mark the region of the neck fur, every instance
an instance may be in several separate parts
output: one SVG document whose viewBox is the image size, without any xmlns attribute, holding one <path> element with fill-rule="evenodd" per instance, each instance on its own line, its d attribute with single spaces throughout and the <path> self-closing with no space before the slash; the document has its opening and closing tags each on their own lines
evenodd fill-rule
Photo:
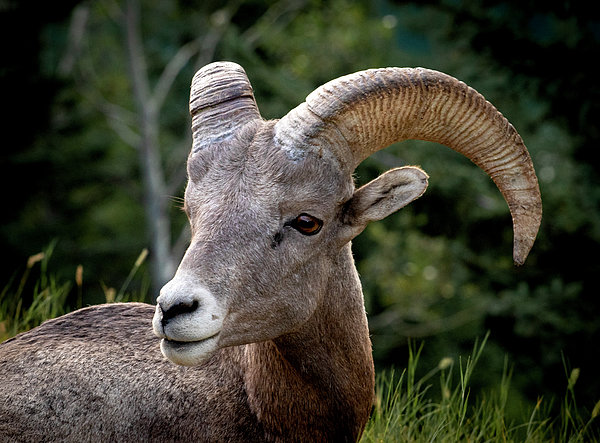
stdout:
<svg viewBox="0 0 600 443">
<path fill-rule="evenodd" d="M 332 269 L 336 269 L 336 275 L 331 278 L 325 294 L 320 294 L 320 305 L 311 319 L 299 330 L 272 341 L 250 344 L 245 347 L 245 382 L 251 408 L 265 429 L 275 441 L 293 436 L 291 440 L 344 441 L 345 436 L 350 441 L 356 441 L 367 421 L 373 401 L 374 373 L 371 346 L 361 289 L 349 245 L 341 250 Z"/>
</svg>

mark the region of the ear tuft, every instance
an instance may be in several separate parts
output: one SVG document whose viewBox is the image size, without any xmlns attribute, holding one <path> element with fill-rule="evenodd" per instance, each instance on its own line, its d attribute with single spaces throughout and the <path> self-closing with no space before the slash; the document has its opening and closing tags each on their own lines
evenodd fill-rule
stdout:
<svg viewBox="0 0 600 443">
<path fill-rule="evenodd" d="M 346 222 L 351 225 L 364 228 L 369 222 L 380 220 L 395 212 L 422 195 L 428 186 L 428 175 L 418 167 L 403 167 L 390 170 L 358 189 L 347 204 Z"/>
</svg>

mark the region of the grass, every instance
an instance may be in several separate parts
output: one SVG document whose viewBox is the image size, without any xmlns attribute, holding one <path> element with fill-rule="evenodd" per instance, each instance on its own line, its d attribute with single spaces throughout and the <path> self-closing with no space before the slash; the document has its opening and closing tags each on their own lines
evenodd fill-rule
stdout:
<svg viewBox="0 0 600 443">
<path fill-rule="evenodd" d="M 15 277 L 5 286 L 0 294 L 0 342 L 20 332 L 28 330 L 40 324 L 47 319 L 56 317 L 65 313 L 66 300 L 72 287 L 72 282 L 60 282 L 48 272 L 48 264 L 56 243 L 52 243 L 45 251 L 29 257 L 24 271 L 17 283 Z M 39 263 L 40 269 L 39 277 L 34 284 L 30 294 L 24 294 L 33 269 Z M 25 295 L 31 298 L 31 303 L 26 308 L 23 302 Z"/>
<path fill-rule="evenodd" d="M 514 415 L 507 412 L 507 406 L 511 390 L 511 370 L 506 360 L 502 377 L 497 382 L 497 388 L 483 392 L 473 392 L 470 383 L 488 338 L 476 342 L 471 355 L 456 362 L 449 358 L 442 359 L 437 366 L 421 377 L 417 377 L 419 358 L 423 347 L 409 346 L 409 360 L 406 369 L 399 373 L 392 371 L 378 373 L 376 385 L 376 398 L 371 418 L 361 439 L 361 443 L 433 442 L 600 442 L 598 419 L 600 412 L 600 400 L 589 413 L 577 405 L 574 388 L 579 378 L 579 369 L 567 370 L 565 396 L 558 402 L 540 397 L 535 404 L 524 406 L 521 420 L 508 419 Z M 20 278 L 13 278 L 0 293 L 0 341 L 36 326 L 45 320 L 64 314 L 67 310 L 67 298 L 75 289 L 76 307 L 82 307 L 83 269 L 80 265 L 75 271 L 74 281 L 61 281 L 49 273 L 48 266 L 54 247 L 52 243 L 45 251 L 30 257 Z M 103 285 L 106 302 L 139 300 L 144 298 L 143 290 L 137 294 L 127 289 L 147 256 L 145 249 L 137 259 L 125 281 L 118 290 Z M 30 301 L 24 306 L 23 299 Z"/>
<path fill-rule="evenodd" d="M 15 275 L 4 287 L 0 293 L 0 342 L 5 340 L 21 332 L 26 331 L 39 325 L 45 320 L 57 317 L 66 313 L 70 310 L 68 300 L 75 293 L 74 308 L 83 307 L 83 267 L 80 265 L 75 268 L 74 281 L 64 281 L 49 272 L 49 262 L 52 256 L 56 243 L 52 242 L 44 251 L 31 256 L 27 261 L 25 269 L 19 279 Z M 147 257 L 148 252 L 145 248 L 139 255 L 124 282 L 118 290 L 101 283 L 106 302 L 146 301 L 148 291 L 148 283 L 143 281 L 142 288 L 137 291 L 133 291 L 128 288 L 130 284 Z"/>
<path fill-rule="evenodd" d="M 487 341 L 487 335 L 483 341 L 475 343 L 472 354 L 464 360 L 460 359 L 456 368 L 453 360 L 446 358 L 441 360 L 438 366 L 419 379 L 415 377 L 422 348 L 409 347 L 409 361 L 406 369 L 397 377 L 394 371 L 379 374 L 377 378 L 376 399 L 372 416 L 361 439 L 361 443 L 372 442 L 535 442 L 593 442 L 600 441 L 597 418 L 600 412 L 600 400 L 590 413 L 583 415 L 576 403 L 574 388 L 580 371 L 576 368 L 569 374 L 564 398 L 557 408 L 552 400 L 545 401 L 541 398 L 533 405 L 524 409 L 523 419 L 519 421 L 508 420 L 507 403 L 509 397 L 511 373 L 506 360 L 503 374 L 497 388 L 487 392 L 472 393 L 469 383 Z M 439 392 L 432 392 L 434 377 L 439 383 Z"/>
</svg>

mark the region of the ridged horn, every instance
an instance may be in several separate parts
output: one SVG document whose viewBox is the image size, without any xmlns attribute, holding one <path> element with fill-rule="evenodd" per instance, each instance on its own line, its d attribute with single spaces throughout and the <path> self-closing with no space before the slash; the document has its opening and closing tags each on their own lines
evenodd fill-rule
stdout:
<svg viewBox="0 0 600 443">
<path fill-rule="evenodd" d="M 193 140 L 192 153 L 212 145 L 217 144 L 229 138 L 241 127 L 251 120 L 261 118 L 253 93 L 251 85 L 243 68 L 233 62 L 216 62 L 207 65 L 197 71 L 192 80 L 190 99 L 190 113 L 192 117 L 192 134 Z"/>
<path fill-rule="evenodd" d="M 332 80 L 311 93 L 304 102 L 279 121 L 275 128 L 275 141 L 294 158 L 301 157 L 308 151 L 317 150 L 322 155 L 333 155 L 344 169 L 351 173 L 369 155 L 394 143 L 409 139 L 417 139 L 441 143 L 469 158 L 492 178 L 507 202 L 512 216 L 514 234 L 513 257 L 515 264 L 520 265 L 524 262 L 535 240 L 541 220 L 542 208 L 538 182 L 530 156 L 519 134 L 500 112 L 479 93 L 451 76 L 436 71 L 419 68 L 387 68 L 362 71 Z M 323 153 L 324 146 L 332 152 Z"/>
</svg>

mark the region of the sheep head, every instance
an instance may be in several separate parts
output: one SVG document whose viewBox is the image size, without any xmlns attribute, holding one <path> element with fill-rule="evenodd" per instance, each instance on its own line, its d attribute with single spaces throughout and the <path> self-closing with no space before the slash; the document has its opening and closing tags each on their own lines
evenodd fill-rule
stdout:
<svg viewBox="0 0 600 443">
<path fill-rule="evenodd" d="M 537 179 L 527 150 L 517 132 L 491 104 L 470 87 L 445 74 L 424 69 L 387 68 L 363 71 L 333 80 L 314 91 L 304 102 L 278 121 L 264 121 L 260 116 L 249 82 L 241 66 L 223 61 L 203 67 L 193 78 L 190 104 L 194 143 L 188 159 L 189 179 L 184 199 L 192 231 L 191 243 L 172 281 L 161 290 L 153 323 L 164 355 L 177 364 L 189 365 L 200 364 L 219 348 L 274 339 L 297 329 L 316 313 L 339 265 L 339 253 L 369 222 L 380 220 L 420 196 L 427 187 L 427 175 L 416 166 L 393 169 L 355 191 L 352 175 L 358 164 L 374 152 L 404 139 L 421 139 L 442 143 L 469 158 L 490 175 L 507 201 L 513 218 L 515 263 L 522 265 L 534 241 L 541 220 L 541 203 Z"/>
</svg>

